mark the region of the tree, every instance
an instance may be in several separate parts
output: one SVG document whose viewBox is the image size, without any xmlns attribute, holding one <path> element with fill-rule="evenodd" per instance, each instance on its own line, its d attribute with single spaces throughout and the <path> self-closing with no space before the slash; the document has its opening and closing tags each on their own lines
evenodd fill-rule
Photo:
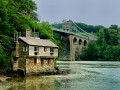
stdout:
<svg viewBox="0 0 120 90">
<path fill-rule="evenodd" d="M 8 13 L 6 6 L 7 5 L 6 1 L 2 0 L 0 0 L 0 34 L 5 34 L 9 33 L 8 29 L 10 25 L 8 23 L 8 16 L 7 11 Z"/>
<path fill-rule="evenodd" d="M 103 39 L 105 40 L 103 41 L 109 45 L 118 45 L 120 43 L 118 41 L 119 39 L 118 35 L 117 30 L 113 29 L 103 28 L 102 30 L 101 28 L 99 35 L 99 39 Z M 101 38 L 101 36 L 102 36 L 102 37 Z M 99 40 L 98 39 L 98 41 L 99 41 Z"/>
<path fill-rule="evenodd" d="M 48 22 L 44 22 L 40 23 L 37 17 L 37 14 L 34 12 L 37 8 L 35 2 L 34 2 L 31 0 L 0 0 L 0 67 L 5 68 L 11 65 L 12 60 L 11 53 L 14 49 L 15 51 L 15 42 L 13 40 L 14 33 L 18 33 L 18 31 L 26 30 L 27 29 L 31 29 L 29 30 L 34 31 L 34 27 L 36 31 L 40 32 L 40 38 L 50 39 L 50 40 L 55 42 L 53 43 L 59 44 L 59 42 L 54 39 L 53 36 L 53 29 L 52 31 L 51 27 Z"/>
<path fill-rule="evenodd" d="M 111 60 L 115 60 L 113 59 L 118 60 L 120 60 L 120 50 L 118 44 L 119 46 L 119 39 L 117 31 L 118 27 L 115 25 L 111 25 L 110 28 L 104 28 L 100 29 L 98 36 L 98 37 L 97 41 L 93 42 L 92 44 L 88 45 L 88 48 L 86 48 L 84 54 L 82 55 L 81 56 L 87 60 L 89 60 L 89 58 L 92 59 L 100 59 Z"/>
<path fill-rule="evenodd" d="M 108 28 L 110 29 L 114 29 L 117 30 L 117 34 L 119 29 L 118 26 L 119 25 L 112 25 Z"/>
<path fill-rule="evenodd" d="M 94 60 L 98 59 L 100 51 L 99 52 L 99 48 L 95 42 L 91 43 L 87 46 L 89 47 L 84 50 L 84 54 L 80 56 L 81 58 L 82 60 L 82 58 L 85 59 L 90 60 Z"/>
</svg>

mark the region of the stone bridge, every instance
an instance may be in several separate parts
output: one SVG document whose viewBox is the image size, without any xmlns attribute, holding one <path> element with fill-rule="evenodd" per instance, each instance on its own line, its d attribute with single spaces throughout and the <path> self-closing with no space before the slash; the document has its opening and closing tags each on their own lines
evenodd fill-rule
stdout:
<svg viewBox="0 0 120 90">
<path fill-rule="evenodd" d="M 61 36 L 61 40 L 62 48 L 63 46 L 62 52 L 59 53 L 59 60 L 69 60 L 73 61 L 76 60 L 80 60 L 80 54 L 82 54 L 84 50 L 84 48 L 85 48 L 89 45 L 87 44 L 93 40 L 89 38 L 91 37 L 89 37 L 78 34 L 73 33 L 72 30 L 72 21 L 68 20 L 70 21 L 63 22 L 62 26 L 62 30 L 53 28 L 53 31 L 60 34 Z"/>
</svg>

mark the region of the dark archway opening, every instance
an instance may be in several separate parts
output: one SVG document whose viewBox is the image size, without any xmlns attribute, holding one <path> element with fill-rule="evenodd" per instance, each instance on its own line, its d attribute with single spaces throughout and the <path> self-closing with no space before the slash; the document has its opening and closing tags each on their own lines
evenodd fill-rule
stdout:
<svg viewBox="0 0 120 90">
<path fill-rule="evenodd" d="M 77 38 L 74 38 L 73 41 L 74 44 L 78 43 L 77 42 Z"/>
<path fill-rule="evenodd" d="M 82 40 L 80 38 L 79 40 L 79 45 L 81 45 L 82 44 Z"/>
<path fill-rule="evenodd" d="M 87 45 L 87 41 L 85 39 L 84 41 L 84 46 L 86 46 Z"/>
</svg>

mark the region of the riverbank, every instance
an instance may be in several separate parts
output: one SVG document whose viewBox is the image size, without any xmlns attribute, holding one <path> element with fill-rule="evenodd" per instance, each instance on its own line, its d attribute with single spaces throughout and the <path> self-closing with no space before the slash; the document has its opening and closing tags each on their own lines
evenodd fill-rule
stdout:
<svg viewBox="0 0 120 90">
<path fill-rule="evenodd" d="M 12 79 L 12 77 L 9 77 L 1 75 L 0 78 L 0 82 L 6 82 Z"/>
<path fill-rule="evenodd" d="M 6 81 L 11 79 L 12 78 L 24 77 L 35 76 L 45 76 L 56 75 L 60 75 L 64 74 L 62 75 L 68 74 L 69 71 L 67 70 L 61 70 L 57 67 L 56 66 L 54 72 L 43 72 L 35 73 L 31 73 L 28 75 L 24 75 L 24 72 L 20 72 L 19 70 L 17 71 L 10 71 L 8 74 L 8 72 L 5 74 L 0 75 L 0 82 L 6 82 Z"/>
</svg>

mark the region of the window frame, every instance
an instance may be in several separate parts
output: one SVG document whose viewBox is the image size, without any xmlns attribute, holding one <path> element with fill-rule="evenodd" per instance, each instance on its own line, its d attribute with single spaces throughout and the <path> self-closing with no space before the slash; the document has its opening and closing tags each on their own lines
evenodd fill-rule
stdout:
<svg viewBox="0 0 120 90">
<path fill-rule="evenodd" d="M 54 52 L 54 48 L 52 46 L 50 49 L 50 52 Z"/>
<path fill-rule="evenodd" d="M 54 53 L 54 48 L 52 47 L 50 47 L 50 55 L 53 55 Z"/>
<path fill-rule="evenodd" d="M 47 52 L 47 47 L 44 47 L 44 52 Z"/>
<path fill-rule="evenodd" d="M 38 46 L 34 46 L 34 55 L 39 55 L 39 47 Z"/>
<path fill-rule="evenodd" d="M 39 32 L 34 32 L 34 37 L 39 38 Z"/>
<path fill-rule="evenodd" d="M 28 51 L 28 47 L 27 46 L 23 46 L 23 52 L 27 52 Z"/>
</svg>

